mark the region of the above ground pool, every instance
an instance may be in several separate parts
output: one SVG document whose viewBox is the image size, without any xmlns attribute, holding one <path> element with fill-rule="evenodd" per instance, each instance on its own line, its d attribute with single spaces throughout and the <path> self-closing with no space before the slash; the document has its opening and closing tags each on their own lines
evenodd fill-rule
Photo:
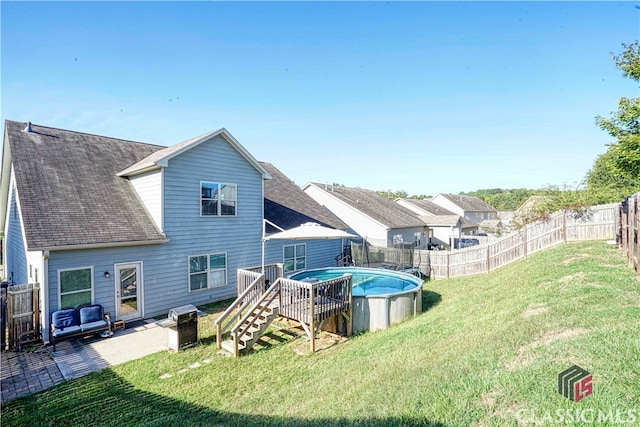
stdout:
<svg viewBox="0 0 640 427">
<path fill-rule="evenodd" d="M 422 288 L 423 280 L 410 274 L 381 269 L 354 267 L 335 267 L 322 269 L 306 270 L 292 275 L 288 278 L 295 280 L 314 280 L 323 281 L 341 277 L 348 274 L 352 276 L 353 316 L 353 332 L 359 332 L 369 330 L 384 329 L 397 322 L 401 321 L 422 311 Z"/>
</svg>

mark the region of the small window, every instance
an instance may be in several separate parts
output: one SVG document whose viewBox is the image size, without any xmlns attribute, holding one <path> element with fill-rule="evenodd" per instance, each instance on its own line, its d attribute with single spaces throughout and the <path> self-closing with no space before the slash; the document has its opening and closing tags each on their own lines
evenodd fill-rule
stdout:
<svg viewBox="0 0 640 427">
<path fill-rule="evenodd" d="M 205 182 L 201 182 L 201 216 L 235 216 L 237 204 L 237 186 L 234 184 L 228 184 Z"/>
<path fill-rule="evenodd" d="M 195 291 L 218 287 L 222 287 L 227 285 L 227 270 L 226 253 L 218 253 L 214 254 L 193 256 L 189 257 L 189 291 Z"/>
<path fill-rule="evenodd" d="M 67 308 L 71 307 L 76 308 L 79 306 L 92 303 L 93 285 L 93 279 L 92 268 L 81 268 L 83 269 L 63 270 L 59 270 L 60 304 L 60 308 Z"/>
<path fill-rule="evenodd" d="M 296 245 L 288 245 L 283 247 L 283 259 L 284 271 L 285 273 L 300 270 L 306 269 L 306 244 L 298 244 Z"/>
</svg>

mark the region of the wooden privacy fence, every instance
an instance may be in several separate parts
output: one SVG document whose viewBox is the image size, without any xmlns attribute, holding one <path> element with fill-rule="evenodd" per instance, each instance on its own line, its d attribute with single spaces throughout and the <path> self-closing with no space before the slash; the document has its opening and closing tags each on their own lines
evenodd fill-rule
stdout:
<svg viewBox="0 0 640 427">
<path fill-rule="evenodd" d="M 590 207 L 583 211 L 575 212 L 563 211 L 553 214 L 546 220 L 537 222 L 529 225 L 519 232 L 508 235 L 493 243 L 451 251 L 422 251 L 420 258 L 427 261 L 424 266 L 418 266 L 422 271 L 429 274 L 433 278 L 446 278 L 466 276 L 489 272 L 540 251 L 562 243 L 576 241 L 614 239 L 616 235 L 616 215 L 619 204 L 609 204 Z"/>
<path fill-rule="evenodd" d="M 630 266 L 635 269 L 638 278 L 640 281 L 640 268 L 638 260 L 638 230 L 640 222 L 639 213 L 640 193 L 637 193 L 625 199 L 620 205 L 618 214 L 619 218 L 619 233 L 617 239 L 621 249 L 626 255 Z"/>
<path fill-rule="evenodd" d="M 20 285 L 13 285 L 6 288 L 6 295 L 3 291 L 3 297 L 6 298 L 3 302 L 4 307 L 3 312 L 3 328 L 6 321 L 6 332 L 7 330 L 6 340 L 0 344 L 3 350 L 7 348 L 10 350 L 20 349 L 24 344 L 31 342 L 37 342 L 41 341 L 40 321 L 39 298 L 40 287 L 39 284 L 24 284 Z"/>
<path fill-rule="evenodd" d="M 615 239 L 618 226 L 617 217 L 619 204 L 609 204 L 590 207 L 583 211 L 577 212 L 564 211 L 553 214 L 547 219 L 527 226 L 519 232 L 507 235 L 494 242 L 457 250 L 445 251 L 411 250 L 411 257 L 403 253 L 402 260 L 412 260 L 409 265 L 397 263 L 398 253 L 407 249 L 369 247 L 366 254 L 359 254 L 364 250 L 354 245 L 354 259 L 359 259 L 363 265 L 386 267 L 393 266 L 398 270 L 418 269 L 426 276 L 435 279 L 467 276 L 490 272 L 532 254 L 559 244 L 573 241 Z"/>
</svg>

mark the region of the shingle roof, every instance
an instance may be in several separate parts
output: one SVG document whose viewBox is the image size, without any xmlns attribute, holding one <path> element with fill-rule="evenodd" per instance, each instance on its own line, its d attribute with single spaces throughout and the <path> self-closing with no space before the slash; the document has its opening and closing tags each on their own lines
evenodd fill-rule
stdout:
<svg viewBox="0 0 640 427">
<path fill-rule="evenodd" d="M 403 198 L 402 200 L 415 206 L 433 215 L 457 215 L 457 214 L 438 205 L 430 200 L 422 199 Z"/>
<path fill-rule="evenodd" d="M 155 225 L 127 179 L 118 177 L 117 173 L 164 147 L 36 125 L 32 125 L 33 132 L 23 132 L 26 123 L 6 121 L 6 134 L 11 153 L 28 249 L 60 248 L 87 245 L 132 244 L 165 241 L 166 237 Z"/>
<path fill-rule="evenodd" d="M 450 227 L 452 226 L 457 227 L 461 222 L 461 217 L 458 215 L 452 214 L 454 215 L 425 215 L 420 217 L 426 225 L 433 227 L 444 227 L 442 226 Z"/>
<path fill-rule="evenodd" d="M 300 225 L 307 222 L 315 222 L 328 227 L 344 230 L 349 228 L 330 212 L 314 200 L 297 185 L 270 163 L 259 162 L 273 178 L 264 182 L 264 215 L 267 220 L 286 230 Z M 266 233 L 281 231 L 267 224 Z"/>
<path fill-rule="evenodd" d="M 440 195 L 446 198 L 461 208 L 466 212 L 498 212 L 494 208 L 479 198 L 474 196 L 460 195 L 448 194 L 440 193 Z"/>
<path fill-rule="evenodd" d="M 397 228 L 420 227 L 425 225 L 414 212 L 401 206 L 393 201 L 370 190 L 340 186 L 332 186 L 326 189 L 330 194 L 373 219 L 390 228 Z M 313 183 L 317 187 L 323 189 L 325 184 Z"/>
</svg>

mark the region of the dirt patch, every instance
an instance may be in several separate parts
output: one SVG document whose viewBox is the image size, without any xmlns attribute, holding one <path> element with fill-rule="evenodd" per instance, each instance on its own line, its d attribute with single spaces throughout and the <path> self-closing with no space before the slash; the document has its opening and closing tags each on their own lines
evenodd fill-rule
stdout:
<svg viewBox="0 0 640 427">
<path fill-rule="evenodd" d="M 587 334 L 590 330 L 582 328 L 573 328 L 560 331 L 552 331 L 545 334 L 539 339 L 519 348 L 516 353 L 516 356 L 505 364 L 505 367 L 510 370 L 522 369 L 532 363 L 535 359 L 534 355 L 530 353 L 536 348 L 543 346 L 547 346 L 556 341 L 561 340 L 565 340 L 574 338 L 578 336 Z"/>
<path fill-rule="evenodd" d="M 639 305 L 640 307 L 640 295 L 637 293 L 632 291 L 628 291 L 630 292 L 627 292 L 627 297 L 632 301 L 633 305 Z"/>
<path fill-rule="evenodd" d="M 536 303 L 534 304 L 530 304 L 527 309 L 523 312 L 522 316 L 526 318 L 534 316 L 545 313 L 549 310 L 545 303 Z"/>
<path fill-rule="evenodd" d="M 496 399 L 500 394 L 499 392 L 495 391 L 490 391 L 488 392 L 483 394 L 482 397 L 482 404 L 486 406 L 493 407 L 494 407 L 496 403 Z"/>
<path fill-rule="evenodd" d="M 316 353 L 325 351 L 347 340 L 349 338 L 322 331 L 316 336 L 315 345 L 315 349 Z M 304 333 L 294 344 L 293 348 L 296 353 L 300 355 L 308 355 L 311 351 L 311 345 L 308 336 Z"/>
<path fill-rule="evenodd" d="M 578 254 L 575 256 L 567 259 L 561 262 L 562 265 L 569 265 L 577 261 L 579 261 L 585 258 L 587 258 L 591 257 L 591 255 L 584 253 L 580 254 Z"/>
<path fill-rule="evenodd" d="M 562 285 L 565 285 L 570 283 L 579 281 L 584 280 L 584 279 L 586 275 L 583 272 L 579 272 L 574 274 L 568 275 L 563 277 L 558 280 Z"/>
</svg>

